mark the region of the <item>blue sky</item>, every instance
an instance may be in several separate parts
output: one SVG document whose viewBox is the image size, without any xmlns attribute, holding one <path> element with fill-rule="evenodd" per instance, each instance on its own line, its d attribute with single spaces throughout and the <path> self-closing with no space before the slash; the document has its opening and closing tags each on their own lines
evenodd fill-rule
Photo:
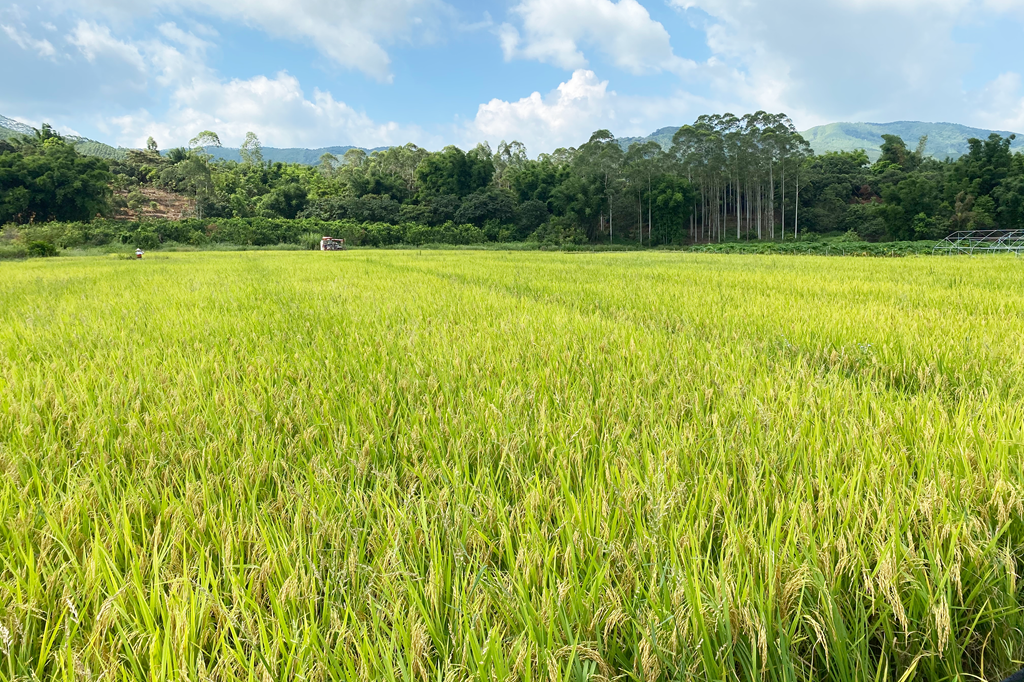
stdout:
<svg viewBox="0 0 1024 682">
<path fill-rule="evenodd" d="M 413 142 L 429 148 L 518 139 L 534 154 L 581 143 L 600 127 L 622 136 L 647 134 L 660 127 L 688 123 L 703 113 L 766 110 L 790 113 L 799 129 L 834 121 L 948 120 L 980 127 L 1024 131 L 1024 0 L 514 0 L 491 2 L 441 0 L 37 0 L 32 4 L 0 0 L 0 62 L 6 65 L 0 97 L 0 113 L 37 126 L 44 119 L 66 130 L 123 146 L 140 146 L 151 134 L 163 148 L 183 144 L 199 130 L 214 129 L 230 147 L 254 130 L 266 146 L 392 145 Z"/>
</svg>

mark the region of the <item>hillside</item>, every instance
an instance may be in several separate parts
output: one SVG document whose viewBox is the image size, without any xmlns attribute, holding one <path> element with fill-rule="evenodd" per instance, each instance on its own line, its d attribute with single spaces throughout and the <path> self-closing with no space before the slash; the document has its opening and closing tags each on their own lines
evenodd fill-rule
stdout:
<svg viewBox="0 0 1024 682">
<path fill-rule="evenodd" d="M 618 142 L 624 149 L 628 149 L 633 143 L 642 143 L 650 141 L 658 142 L 662 148 L 667 150 L 671 147 L 673 135 L 680 128 L 677 126 L 671 126 L 662 128 L 645 137 L 630 137 L 618 138 Z"/>
<path fill-rule="evenodd" d="M 30 135 L 34 133 L 34 129 L 27 125 L 1 115 L 0 116 L 0 139 L 5 139 L 18 134 L 23 134 Z"/>
<path fill-rule="evenodd" d="M 357 147 L 349 146 L 333 146 L 316 149 L 294 148 L 284 148 L 262 147 L 262 153 L 264 160 L 271 162 L 293 163 L 314 166 L 319 164 L 321 156 L 326 153 L 330 153 L 340 158 L 348 151 Z M 229 161 L 241 161 L 240 151 L 236 148 L 212 148 L 207 150 L 215 159 Z M 367 153 L 386 149 L 384 148 L 376 148 L 374 149 L 364 149 Z"/>
<path fill-rule="evenodd" d="M 923 135 L 929 136 L 925 154 L 936 159 L 957 158 L 968 152 L 968 140 L 972 138 L 985 139 L 994 131 L 1005 137 L 1015 133 L 974 128 L 958 124 L 903 121 L 883 124 L 871 123 L 836 123 L 815 127 L 801 133 L 817 154 L 839 151 L 853 151 L 864 148 L 872 162 L 879 158 L 883 134 L 899 135 L 912 149 Z M 626 150 L 632 143 L 654 140 L 667 150 L 671 146 L 672 137 L 679 127 L 665 127 L 646 137 L 619 138 L 619 142 Z M 1024 135 L 1019 134 L 1011 146 L 1015 151 L 1024 151 Z"/>
<path fill-rule="evenodd" d="M 836 151 L 851 151 L 864 148 L 872 162 L 880 157 L 881 135 L 886 134 L 898 135 L 912 148 L 922 136 L 928 135 L 926 155 L 937 159 L 958 158 L 969 151 L 968 142 L 970 138 L 986 139 L 993 131 L 1006 138 L 1014 133 L 1003 131 L 994 131 L 949 123 L 930 123 L 903 121 L 883 124 L 869 123 L 835 123 L 816 127 L 801 133 L 817 154 Z M 1019 136 L 1012 144 L 1012 148 L 1018 151 L 1024 150 L 1024 136 Z"/>
<path fill-rule="evenodd" d="M 65 139 L 73 144 L 79 153 L 88 156 L 94 156 L 109 159 L 123 159 L 126 155 L 126 150 L 119 147 L 115 148 L 107 144 L 76 135 L 64 135 Z M 21 135 L 35 135 L 35 129 L 30 126 L 0 115 L 0 139 L 7 139 Z"/>
</svg>

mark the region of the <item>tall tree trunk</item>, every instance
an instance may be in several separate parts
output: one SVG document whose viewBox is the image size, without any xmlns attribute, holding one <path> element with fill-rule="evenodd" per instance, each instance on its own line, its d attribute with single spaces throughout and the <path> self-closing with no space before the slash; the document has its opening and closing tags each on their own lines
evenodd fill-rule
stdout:
<svg viewBox="0 0 1024 682">
<path fill-rule="evenodd" d="M 639 243 L 642 248 L 643 242 L 643 215 L 642 196 L 640 191 L 638 189 L 638 223 Z"/>
<path fill-rule="evenodd" d="M 652 220 L 652 202 L 651 177 L 649 173 L 648 180 L 649 180 L 648 197 L 648 244 L 652 244 L 652 229 L 653 225 Z"/>
<path fill-rule="evenodd" d="M 795 240 L 798 236 L 799 203 L 799 168 L 797 169 L 796 184 L 796 198 L 795 215 L 794 236 Z"/>
<path fill-rule="evenodd" d="M 609 228 L 610 244 L 613 244 L 613 210 L 612 197 L 610 192 L 608 196 L 609 208 Z"/>
<path fill-rule="evenodd" d="M 782 218 L 781 222 L 782 242 L 785 238 L 785 227 L 786 223 L 785 218 L 786 201 L 785 186 L 785 162 L 783 161 L 782 171 L 781 206 Z"/>
</svg>

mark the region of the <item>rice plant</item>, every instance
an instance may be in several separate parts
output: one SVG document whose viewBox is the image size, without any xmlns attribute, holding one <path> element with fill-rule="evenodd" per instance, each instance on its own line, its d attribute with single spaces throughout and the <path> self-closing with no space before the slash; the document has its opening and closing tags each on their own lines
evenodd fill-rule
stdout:
<svg viewBox="0 0 1024 682">
<path fill-rule="evenodd" d="M 382 251 L 329 254 L 300 252 L 170 253 L 138 261 L 95 258 L 43 259 L 0 266 L 0 678 L 4 680 L 704 680 L 995 680 L 1021 666 L 1024 651 L 1024 263 L 1013 259 L 872 259 L 648 253 L 588 254 Z"/>
</svg>

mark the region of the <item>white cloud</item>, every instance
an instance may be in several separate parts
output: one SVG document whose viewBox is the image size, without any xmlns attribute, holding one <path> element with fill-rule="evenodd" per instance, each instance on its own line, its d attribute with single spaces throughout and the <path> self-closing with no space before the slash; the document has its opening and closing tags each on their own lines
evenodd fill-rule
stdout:
<svg viewBox="0 0 1024 682">
<path fill-rule="evenodd" d="M 217 131 L 227 145 L 239 145 L 249 130 L 257 133 L 266 145 L 312 147 L 349 144 L 372 147 L 418 141 L 440 145 L 440 140 L 425 135 L 419 128 L 403 126 L 393 122 L 380 123 L 319 88 L 307 96 L 297 78 L 282 70 L 274 76 L 259 75 L 251 78 L 226 79 L 206 64 L 216 33 L 213 29 L 196 23 L 187 31 L 174 22 L 160 23 L 148 37 L 133 39 L 114 34 L 109 26 L 85 19 L 76 22 L 66 36 L 69 52 L 61 62 L 62 68 L 86 68 L 117 76 L 105 79 L 90 89 L 136 90 L 131 113 L 93 119 L 102 136 L 124 146 L 141 147 L 150 134 L 165 147 L 183 144 L 204 128 Z M 164 99 L 168 105 L 146 106 Z"/>
<path fill-rule="evenodd" d="M 310 44 L 337 64 L 359 70 L 381 81 L 391 81 L 390 59 L 384 45 L 398 41 L 429 41 L 437 38 L 439 17 L 450 14 L 452 10 L 440 0 L 140 0 L 136 3 L 125 0 L 50 0 L 54 4 L 73 7 L 87 13 L 102 11 L 113 16 L 160 12 L 165 13 L 193 12 L 239 22 L 259 29 L 272 36 Z"/>
<path fill-rule="evenodd" d="M 1024 10 L 1024 0 L 777 0 L 770 3 L 745 0 L 669 0 L 671 4 L 682 10 L 697 8 L 712 17 L 706 28 L 708 45 L 721 64 L 734 69 L 720 73 L 712 80 L 717 92 L 734 94 L 751 106 L 790 113 L 801 127 L 838 120 L 874 120 L 955 118 L 971 111 L 962 80 L 972 64 L 970 48 L 953 40 L 954 28 L 995 12 Z"/>
<path fill-rule="evenodd" d="M 313 147 L 350 144 L 369 147 L 402 144 L 412 139 L 423 139 L 422 131 L 392 123 L 377 123 L 343 102 L 335 100 L 329 92 L 314 90 L 311 99 L 305 96 L 298 79 L 282 71 L 274 77 L 258 76 L 250 79 L 225 81 L 209 73 L 181 85 L 172 96 L 172 107 L 164 114 L 156 118 L 145 110 L 111 119 L 110 123 L 116 128 L 120 143 L 127 146 L 141 146 L 150 135 L 165 146 L 182 144 L 201 130 L 210 129 L 218 132 L 226 146 L 239 145 L 248 130 L 256 133 L 266 145 L 283 147 L 296 146 Z"/>
<path fill-rule="evenodd" d="M 502 140 L 517 140 L 524 143 L 532 154 L 551 151 L 558 147 L 577 146 L 587 140 L 593 131 L 607 127 L 617 136 L 646 135 L 667 118 L 678 121 L 695 116 L 696 112 L 719 106 L 683 93 L 660 97 L 635 97 L 623 96 L 608 88 L 608 81 L 601 81 L 593 71 L 578 68 L 569 80 L 544 97 L 538 92 L 514 102 L 497 99 L 480 105 L 476 117 L 460 134 L 467 146 L 486 139 L 493 146 Z"/>
<path fill-rule="evenodd" d="M 23 49 L 34 51 L 42 57 L 51 59 L 56 56 L 56 51 L 53 45 L 47 39 L 35 39 L 25 31 L 11 25 L 4 24 L 0 24 L 0 29 L 16 44 Z"/>
<path fill-rule="evenodd" d="M 165 86 L 188 82 L 192 79 L 204 77 L 208 72 L 206 65 L 206 53 L 211 44 L 189 32 L 184 31 L 173 23 L 164 23 L 158 27 L 158 31 L 166 39 L 178 45 L 181 49 L 160 40 L 150 40 L 143 43 L 143 49 L 159 84 Z"/>
<path fill-rule="evenodd" d="M 592 46 L 604 53 L 619 67 L 636 74 L 659 71 L 684 72 L 696 66 L 692 61 L 682 59 L 674 54 L 668 32 L 662 24 L 652 19 L 647 10 L 635 0 L 522 0 L 510 11 L 522 22 L 522 32 L 510 23 L 502 24 L 498 33 L 506 60 L 517 58 L 534 59 L 569 69 L 584 68 L 588 63 L 582 51 L 584 46 Z"/>
<path fill-rule="evenodd" d="M 109 57 L 136 67 L 140 72 L 145 70 L 144 60 L 138 48 L 133 44 L 118 39 L 112 36 L 109 27 L 103 26 L 91 21 L 80 20 L 71 32 L 67 39 L 69 43 L 77 47 L 89 62 L 94 62 L 99 57 Z"/>
<path fill-rule="evenodd" d="M 987 85 L 978 95 L 979 107 L 977 114 L 978 121 L 982 126 L 993 129 L 1024 133 L 1024 81 L 1019 73 L 1008 72 L 1000 75 Z"/>
</svg>

